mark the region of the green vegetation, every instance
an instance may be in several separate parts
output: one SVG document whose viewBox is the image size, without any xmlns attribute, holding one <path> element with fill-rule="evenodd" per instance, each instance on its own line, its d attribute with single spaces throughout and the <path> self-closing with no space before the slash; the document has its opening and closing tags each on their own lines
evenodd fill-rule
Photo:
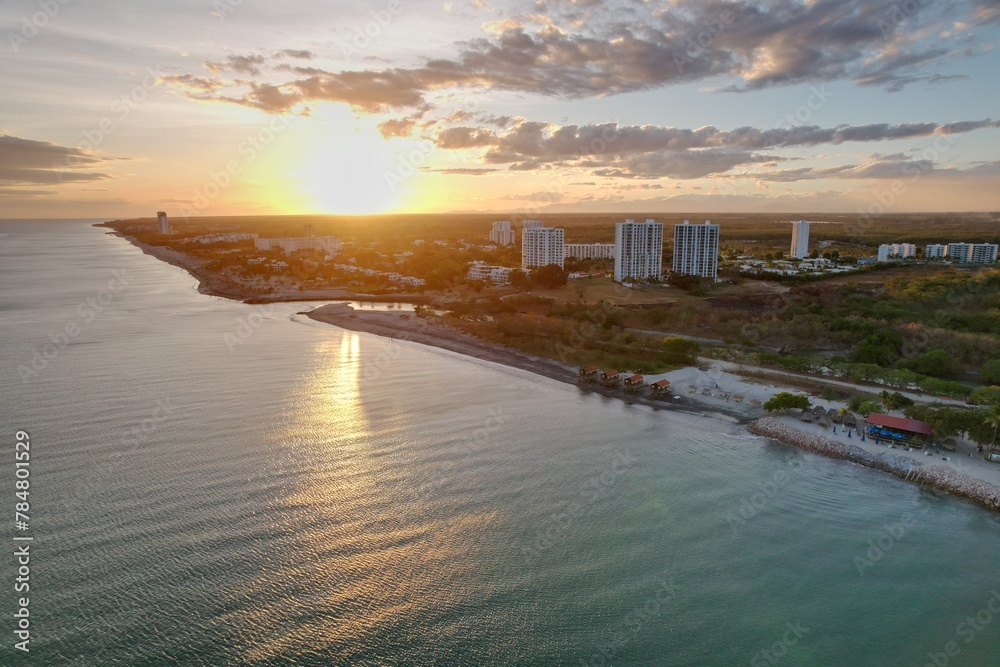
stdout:
<svg viewBox="0 0 1000 667">
<path fill-rule="evenodd" d="M 992 359 L 984 364 L 980 372 L 980 381 L 986 385 L 1000 385 L 1000 359 Z"/>
<path fill-rule="evenodd" d="M 769 412 L 788 409 L 798 409 L 802 410 L 809 409 L 811 405 L 809 398 L 803 395 L 798 395 L 787 392 L 779 392 L 763 404 L 763 408 Z"/>
<path fill-rule="evenodd" d="M 484 298 L 463 300 L 447 305 L 446 320 L 456 327 L 482 338 L 542 356 L 547 356 L 578 365 L 597 365 L 604 368 L 629 369 L 644 373 L 662 372 L 694 363 L 699 350 L 699 343 L 679 338 L 663 338 L 627 331 L 622 325 L 622 315 L 619 310 L 604 303 L 589 306 L 578 304 L 558 304 L 552 299 L 531 295 L 518 295 L 505 298 L 490 295 Z"/>
</svg>

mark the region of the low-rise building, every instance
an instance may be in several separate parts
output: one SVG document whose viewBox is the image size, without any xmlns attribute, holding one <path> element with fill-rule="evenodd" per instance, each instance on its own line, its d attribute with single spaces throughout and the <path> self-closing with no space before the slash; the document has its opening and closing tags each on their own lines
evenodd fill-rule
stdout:
<svg viewBox="0 0 1000 667">
<path fill-rule="evenodd" d="M 510 274 L 516 267 L 508 267 L 489 265 L 484 262 L 473 262 L 470 266 L 467 273 L 467 279 L 489 282 L 495 285 L 505 285 L 510 284 Z M 524 273 L 530 273 L 526 269 Z"/>
<path fill-rule="evenodd" d="M 316 249 L 324 251 L 329 256 L 334 256 L 339 253 L 342 247 L 342 243 L 340 239 L 330 236 L 322 237 L 300 237 L 278 238 L 255 238 L 255 249 L 265 251 L 280 247 L 287 254 L 302 250 Z"/>
</svg>

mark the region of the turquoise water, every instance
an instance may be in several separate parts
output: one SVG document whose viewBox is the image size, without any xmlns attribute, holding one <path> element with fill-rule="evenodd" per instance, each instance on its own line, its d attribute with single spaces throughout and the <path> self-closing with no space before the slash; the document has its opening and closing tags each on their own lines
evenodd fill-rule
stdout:
<svg viewBox="0 0 1000 667">
<path fill-rule="evenodd" d="M 0 474 L 13 481 L 13 434 L 20 428 L 31 433 L 32 637 L 30 657 L 12 651 L 14 593 L 4 594 L 3 665 L 853 665 L 1000 665 L 1000 624 L 986 608 L 997 582 L 1000 523 L 987 511 L 860 467 L 815 457 L 776 443 L 688 424 L 664 412 L 649 412 L 537 376 L 424 347 L 336 329 L 294 314 L 304 305 L 249 306 L 200 295 L 192 278 L 85 223 L 0 223 L 0 364 L 4 379 L 0 407 L 7 450 Z M 69 323 L 79 330 L 63 346 L 52 341 Z M 14 559 L 0 561 L 0 578 L 14 581 Z"/>
</svg>

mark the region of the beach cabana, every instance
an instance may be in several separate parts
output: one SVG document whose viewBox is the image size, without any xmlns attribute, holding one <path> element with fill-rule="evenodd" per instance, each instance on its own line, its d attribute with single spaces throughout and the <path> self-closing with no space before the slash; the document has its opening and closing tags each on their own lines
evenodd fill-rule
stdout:
<svg viewBox="0 0 1000 667">
<path fill-rule="evenodd" d="M 604 371 L 600 376 L 600 383 L 606 386 L 613 386 L 619 384 L 621 380 L 621 374 L 618 370 L 610 369 Z"/>
<path fill-rule="evenodd" d="M 645 384 L 644 376 L 638 374 L 634 374 L 629 377 L 625 378 L 624 383 L 625 389 L 629 391 L 639 391 Z"/>
<path fill-rule="evenodd" d="M 652 395 L 657 396 L 669 392 L 671 388 L 671 384 L 667 379 L 662 379 L 655 382 L 650 385 L 650 391 Z"/>
<path fill-rule="evenodd" d="M 813 423 L 815 417 L 814 413 L 808 410 L 804 410 L 800 416 L 800 421 L 807 423 Z"/>
<path fill-rule="evenodd" d="M 593 382 L 597 380 L 600 371 L 598 367 L 594 366 L 580 367 L 579 374 L 579 380 L 585 382 Z"/>
</svg>

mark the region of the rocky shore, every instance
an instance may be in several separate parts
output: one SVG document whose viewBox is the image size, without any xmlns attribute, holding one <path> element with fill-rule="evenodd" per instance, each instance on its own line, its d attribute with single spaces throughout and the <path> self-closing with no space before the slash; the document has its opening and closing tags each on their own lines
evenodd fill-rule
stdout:
<svg viewBox="0 0 1000 667">
<path fill-rule="evenodd" d="M 752 422 L 745 427 L 751 433 L 769 438 L 825 456 L 849 461 L 892 474 L 903 479 L 932 487 L 973 501 L 995 511 L 1000 511 L 1000 487 L 990 483 L 942 466 L 923 466 L 920 462 L 907 457 L 893 454 L 888 449 L 885 453 L 873 454 L 857 446 L 806 433 L 771 417 L 763 417 Z"/>
</svg>

